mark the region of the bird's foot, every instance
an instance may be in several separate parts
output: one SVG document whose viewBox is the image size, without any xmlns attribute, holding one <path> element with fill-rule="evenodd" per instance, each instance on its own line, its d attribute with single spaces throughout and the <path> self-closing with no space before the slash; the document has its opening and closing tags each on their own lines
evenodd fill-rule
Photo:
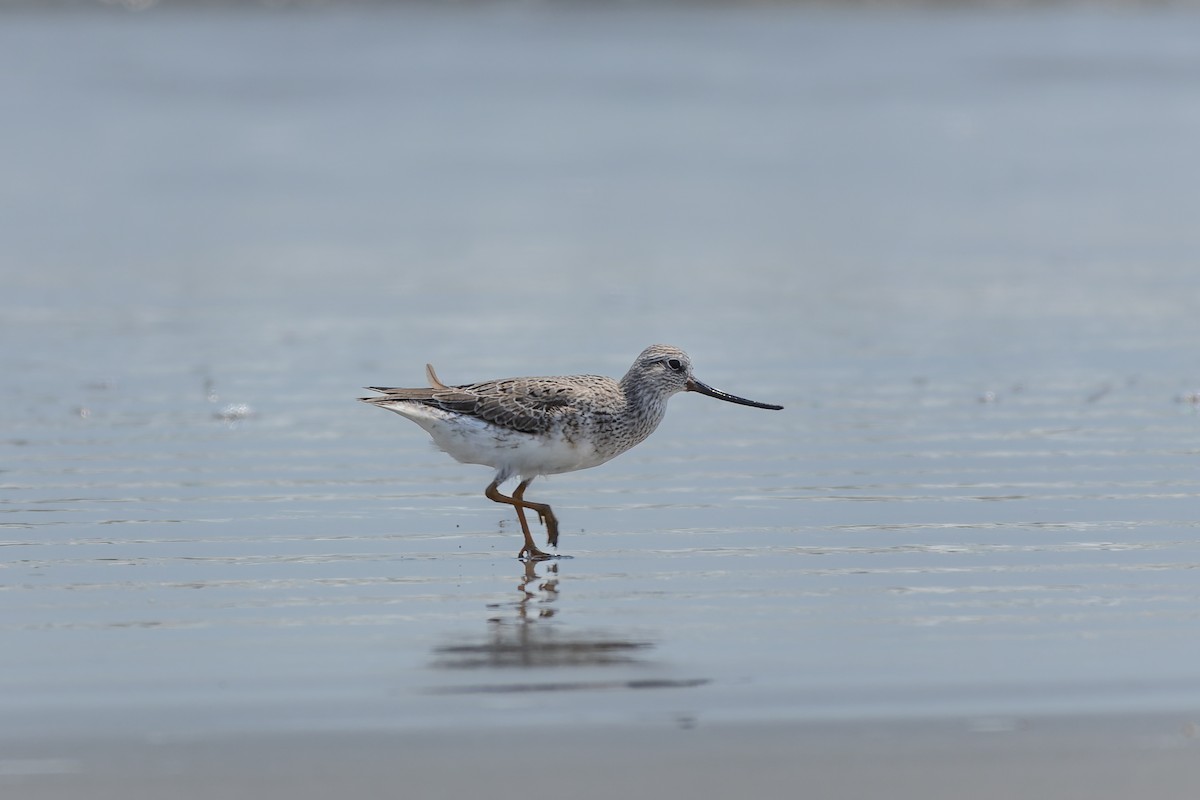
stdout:
<svg viewBox="0 0 1200 800">
<path fill-rule="evenodd" d="M 544 510 L 538 509 L 539 518 L 546 529 L 547 533 L 547 541 L 550 546 L 557 547 L 558 541 L 558 525 L 557 520 L 553 512 L 548 507 Z"/>
<path fill-rule="evenodd" d="M 539 561 L 557 558 L 558 556 L 554 554 L 548 554 L 533 546 L 526 546 L 521 549 L 518 554 L 518 559 L 525 561 Z"/>
</svg>

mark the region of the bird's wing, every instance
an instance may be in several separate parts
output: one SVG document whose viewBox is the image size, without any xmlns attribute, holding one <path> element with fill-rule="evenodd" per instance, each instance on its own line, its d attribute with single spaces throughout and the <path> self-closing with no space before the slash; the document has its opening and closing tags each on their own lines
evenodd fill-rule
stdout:
<svg viewBox="0 0 1200 800">
<path fill-rule="evenodd" d="M 499 380 L 458 386 L 447 386 L 438 381 L 436 388 L 404 388 L 368 387 L 373 391 L 380 392 L 379 396 L 361 399 L 365 402 L 384 406 L 395 401 L 417 402 L 447 411 L 472 416 L 497 425 L 529 433 L 544 431 L 556 421 L 570 414 L 582 392 L 583 388 L 556 378 L 520 378 Z"/>
<path fill-rule="evenodd" d="M 579 393 L 575 387 L 550 379 L 524 378 L 493 381 L 457 388 L 456 392 L 439 393 L 434 399 L 445 409 L 468 414 L 500 426 L 531 433 L 545 431 L 556 419 L 560 419 L 571 410 Z"/>
<path fill-rule="evenodd" d="M 427 379 L 431 387 L 442 390 L 451 388 L 441 382 L 436 373 L 432 364 L 428 363 L 426 365 L 426 371 Z"/>
</svg>

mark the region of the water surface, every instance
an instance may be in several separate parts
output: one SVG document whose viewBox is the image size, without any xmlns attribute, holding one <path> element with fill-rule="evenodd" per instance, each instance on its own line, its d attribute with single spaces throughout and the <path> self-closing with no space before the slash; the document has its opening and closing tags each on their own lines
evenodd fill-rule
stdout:
<svg viewBox="0 0 1200 800">
<path fill-rule="evenodd" d="M 689 728 L 712 722 L 1153 711 L 1195 708 L 1200 549 L 1197 521 L 1197 158 L 1198 17 L 1182 11 L 851 12 L 791 8 L 614 10 L 361 8 L 319 11 L 201 10 L 6 12 L 0 25 L 0 90 L 8 100 L 0 194 L 4 233 L 0 402 L 0 679 L 5 737 L 212 735 L 241 731 L 414 730 L 615 723 Z M 562 522 L 561 561 L 522 566 L 516 518 L 481 495 L 491 473 L 436 453 L 417 426 L 354 402 L 361 385 L 419 385 L 426 360 L 450 383 L 521 374 L 622 373 L 642 347 L 660 340 L 687 348 L 703 381 L 787 409 L 774 414 L 681 395 L 655 437 L 608 466 L 536 482 L 528 496 L 553 504 Z"/>
</svg>

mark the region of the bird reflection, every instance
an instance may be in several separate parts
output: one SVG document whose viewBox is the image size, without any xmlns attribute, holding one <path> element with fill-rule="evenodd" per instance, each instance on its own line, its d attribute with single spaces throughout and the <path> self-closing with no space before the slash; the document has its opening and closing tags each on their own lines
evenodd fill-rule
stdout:
<svg viewBox="0 0 1200 800">
<path fill-rule="evenodd" d="M 537 562 L 529 561 L 524 564 L 524 574 L 518 585 L 520 597 L 515 603 L 517 620 L 523 623 L 530 621 L 530 607 L 532 603 L 535 619 L 547 619 L 554 616 L 557 610 L 553 604 L 558 597 L 558 563 L 547 565 L 545 581 L 537 572 Z M 489 623 L 504 624 L 506 620 L 502 615 L 488 619 Z M 504 609 L 504 604 L 494 604 L 491 608 Z"/>
<path fill-rule="evenodd" d="M 653 643 L 587 632 L 571 633 L 550 622 L 557 614 L 560 597 L 557 562 L 524 561 L 524 569 L 517 587 L 518 595 L 514 601 L 489 606 L 488 636 L 481 641 L 435 647 L 434 667 L 451 669 L 563 667 L 568 666 L 599 666 L 644 663 L 639 654 L 653 647 Z"/>
</svg>

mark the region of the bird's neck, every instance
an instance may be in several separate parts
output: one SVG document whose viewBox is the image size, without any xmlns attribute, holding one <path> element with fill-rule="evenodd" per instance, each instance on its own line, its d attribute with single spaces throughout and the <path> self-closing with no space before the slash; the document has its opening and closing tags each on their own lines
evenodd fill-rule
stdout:
<svg viewBox="0 0 1200 800">
<path fill-rule="evenodd" d="M 620 382 L 627 406 L 626 412 L 630 418 L 636 421 L 640 440 L 651 434 L 664 417 L 668 398 L 657 392 L 648 389 L 645 384 L 633 379 L 628 375 Z"/>
</svg>

